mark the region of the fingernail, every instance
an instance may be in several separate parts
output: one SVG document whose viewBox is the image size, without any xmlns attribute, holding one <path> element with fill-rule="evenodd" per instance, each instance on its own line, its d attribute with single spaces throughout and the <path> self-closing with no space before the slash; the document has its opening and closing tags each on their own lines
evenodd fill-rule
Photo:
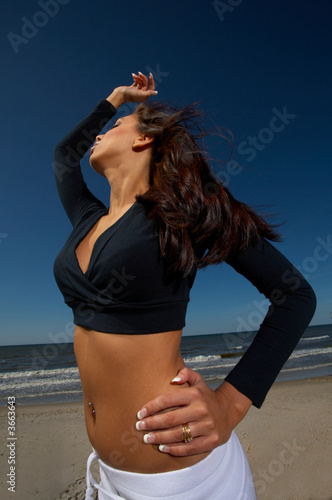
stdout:
<svg viewBox="0 0 332 500">
<path fill-rule="evenodd" d="M 146 429 L 146 425 L 144 421 L 137 421 L 135 425 L 137 430 L 144 430 Z"/>
<path fill-rule="evenodd" d="M 154 94 L 158 94 L 158 91 L 154 91 Z"/>
<path fill-rule="evenodd" d="M 135 77 L 136 76 L 133 72 L 132 75 L 132 77 Z"/>
<path fill-rule="evenodd" d="M 161 444 L 160 446 L 159 444 L 159 450 L 162 452 L 167 452 L 169 451 L 169 447 L 168 447 L 165 445 Z"/>
<path fill-rule="evenodd" d="M 148 74 L 151 76 L 153 76 L 151 72 Z"/>
<path fill-rule="evenodd" d="M 155 441 L 155 435 L 152 433 L 148 433 L 143 436 L 143 439 L 146 444 L 153 444 Z"/>
<path fill-rule="evenodd" d="M 171 382 L 178 382 L 182 380 L 182 377 L 181 376 L 177 376 L 171 380 L 173 381 Z"/>
<path fill-rule="evenodd" d="M 145 408 L 141 409 L 137 414 L 137 418 L 140 420 L 141 420 L 145 417 L 147 416 L 147 409 Z"/>
<path fill-rule="evenodd" d="M 143 75 L 139 70 L 138 74 Z"/>
</svg>

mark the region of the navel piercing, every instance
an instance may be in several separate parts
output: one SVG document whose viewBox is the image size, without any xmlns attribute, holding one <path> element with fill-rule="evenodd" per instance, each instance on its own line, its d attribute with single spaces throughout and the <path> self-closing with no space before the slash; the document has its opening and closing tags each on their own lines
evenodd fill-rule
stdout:
<svg viewBox="0 0 332 500">
<path fill-rule="evenodd" d="M 91 405 L 92 412 L 92 416 L 95 417 L 96 415 L 96 414 L 93 403 L 90 402 L 88 403 L 90 407 Z"/>
</svg>

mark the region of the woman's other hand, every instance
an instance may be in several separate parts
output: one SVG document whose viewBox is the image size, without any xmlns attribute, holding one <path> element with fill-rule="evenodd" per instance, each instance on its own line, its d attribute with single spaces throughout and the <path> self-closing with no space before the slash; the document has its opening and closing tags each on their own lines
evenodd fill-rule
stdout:
<svg viewBox="0 0 332 500">
<path fill-rule="evenodd" d="M 157 91 L 155 89 L 155 84 L 153 76 L 150 72 L 149 78 L 140 72 L 138 72 L 138 75 L 132 73 L 133 80 L 133 84 L 130 86 L 122 86 L 115 88 L 111 95 L 106 99 L 116 108 L 120 107 L 123 104 L 127 102 L 143 102 L 152 96 L 157 94 Z"/>
<path fill-rule="evenodd" d="M 180 385 L 187 382 L 190 386 L 179 391 L 174 391 L 163 394 L 145 404 L 137 415 L 140 420 L 136 423 L 136 429 L 144 431 L 144 441 L 148 444 L 164 445 L 159 447 L 160 451 L 176 456 L 186 456 L 211 451 L 218 446 L 227 442 L 230 437 L 232 431 L 244 417 L 250 408 L 252 401 L 227 382 L 223 382 L 215 391 L 208 386 L 197 372 L 185 367 L 178 374 L 171 383 Z M 184 424 L 188 424 L 192 439 L 188 442 L 184 442 Z"/>
</svg>

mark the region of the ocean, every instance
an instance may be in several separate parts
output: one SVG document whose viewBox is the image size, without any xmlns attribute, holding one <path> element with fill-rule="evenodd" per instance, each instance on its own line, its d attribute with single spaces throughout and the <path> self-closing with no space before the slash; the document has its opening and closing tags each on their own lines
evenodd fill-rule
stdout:
<svg viewBox="0 0 332 500">
<path fill-rule="evenodd" d="M 60 344 L 61 343 L 45 344 L 6 346 L 1 346 L 0 369 L 1 382 L 0 393 L 0 406 L 6 406 L 8 397 L 14 396 L 17 405 L 82 401 L 83 396 L 72 343 Z M 256 332 L 244 332 L 240 333 L 217 334 L 193 336 L 183 336 L 181 343 L 181 353 L 187 366 L 199 372 L 207 383 L 211 386 L 215 386 L 222 382 L 225 377 L 237 363 L 254 338 Z M 327 325 L 311 326 L 307 328 L 297 346 L 277 377 L 277 381 L 301 379 L 326 375 L 332 375 L 332 324 Z"/>
</svg>

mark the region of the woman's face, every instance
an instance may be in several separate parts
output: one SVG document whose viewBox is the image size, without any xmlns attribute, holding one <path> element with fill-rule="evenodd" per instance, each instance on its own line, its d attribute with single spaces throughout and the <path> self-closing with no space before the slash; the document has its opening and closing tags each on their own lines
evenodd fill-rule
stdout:
<svg viewBox="0 0 332 500">
<path fill-rule="evenodd" d="M 120 118 L 116 121 L 112 129 L 111 129 L 103 135 L 99 135 L 96 137 L 96 141 L 90 151 L 90 164 L 96 171 L 102 175 L 104 175 L 104 170 L 109 167 L 116 166 L 126 161 L 132 155 L 136 143 L 135 142 L 141 135 L 138 129 L 138 120 L 136 114 L 132 114 Z"/>
</svg>

